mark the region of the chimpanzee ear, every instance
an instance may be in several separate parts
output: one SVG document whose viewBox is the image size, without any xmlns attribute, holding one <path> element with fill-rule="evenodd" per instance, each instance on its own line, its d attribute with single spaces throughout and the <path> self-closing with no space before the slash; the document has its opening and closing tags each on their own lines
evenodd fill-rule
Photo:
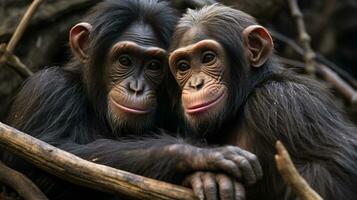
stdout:
<svg viewBox="0 0 357 200">
<path fill-rule="evenodd" d="M 79 60 L 79 61 L 83 63 L 87 63 L 89 57 L 86 51 L 88 46 L 89 40 L 88 42 L 89 35 L 92 29 L 92 28 L 91 24 L 84 22 L 76 24 L 74 27 L 71 28 L 69 35 L 69 41 L 72 52 Z"/>
<path fill-rule="evenodd" d="M 248 61 L 249 61 L 251 66 L 255 67 L 259 67 L 263 65 L 268 59 L 271 55 L 273 51 L 273 43 L 272 38 L 266 28 L 263 27 L 259 25 L 251 25 L 243 30 L 243 43 L 246 50 L 247 56 Z"/>
</svg>

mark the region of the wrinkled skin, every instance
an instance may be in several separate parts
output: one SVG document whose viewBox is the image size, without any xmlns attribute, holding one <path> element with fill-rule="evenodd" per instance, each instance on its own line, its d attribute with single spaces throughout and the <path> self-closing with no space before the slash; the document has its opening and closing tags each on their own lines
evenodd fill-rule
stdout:
<svg viewBox="0 0 357 200">
<path fill-rule="evenodd" d="M 357 147 L 356 128 L 341 113 L 324 88 L 314 80 L 300 76 L 280 67 L 273 54 L 273 42 L 269 32 L 246 13 L 218 4 L 196 10 L 189 10 L 178 23 L 170 50 L 169 63 L 171 72 L 177 83 L 177 88 L 172 93 L 172 99 L 184 121 L 185 128 L 191 131 L 196 139 L 206 141 L 207 145 L 225 146 L 229 144 L 256 155 L 261 165 L 264 175 L 262 179 L 252 186 L 248 184 L 259 178 L 243 172 L 243 180 L 236 179 L 244 185 L 244 190 L 235 191 L 234 181 L 225 181 L 224 185 L 218 178 L 220 172 L 195 172 L 187 177 L 187 181 L 199 198 L 212 199 L 225 199 L 227 194 L 237 200 L 244 196 L 248 199 L 288 200 L 297 198 L 295 194 L 287 187 L 275 166 L 275 144 L 278 139 L 286 146 L 298 171 L 314 189 L 325 199 L 354 199 L 357 195 L 355 188 L 357 184 Z M 245 166 L 246 161 L 242 161 L 240 167 Z M 225 187 L 225 195 L 220 192 Z M 228 175 L 227 171 L 222 173 Z"/>
</svg>

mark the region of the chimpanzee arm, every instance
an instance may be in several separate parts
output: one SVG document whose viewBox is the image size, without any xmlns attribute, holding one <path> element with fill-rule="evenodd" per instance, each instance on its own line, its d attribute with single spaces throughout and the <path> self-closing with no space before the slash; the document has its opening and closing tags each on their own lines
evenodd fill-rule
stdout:
<svg viewBox="0 0 357 200">
<path fill-rule="evenodd" d="M 138 138 L 128 139 L 116 138 L 110 133 L 110 129 L 91 111 L 90 104 L 86 100 L 85 95 L 78 78 L 71 74 L 64 71 L 57 67 L 51 67 L 36 74 L 27 81 L 17 96 L 10 113 L 8 123 L 16 128 L 57 147 L 72 153 L 83 158 L 100 164 L 104 164 L 150 177 L 159 179 L 163 178 L 170 179 L 171 175 L 175 174 L 178 156 L 175 152 L 170 152 L 164 148 L 171 144 L 180 144 L 185 142 L 182 139 L 173 137 L 163 133 L 155 137 Z M 6 156 L 5 162 L 11 166 L 16 168 L 18 167 L 22 168 L 22 164 L 16 159 Z M 27 164 L 24 168 L 28 168 Z"/>
<path fill-rule="evenodd" d="M 53 67 L 38 73 L 29 79 L 16 97 L 9 119 L 10 125 L 64 150 L 71 152 L 85 159 L 154 178 L 166 180 L 170 179 L 174 176 L 197 170 L 221 170 L 239 178 L 242 174 L 236 161 L 244 159 L 254 166 L 255 172 L 246 171 L 247 174 L 256 173 L 257 177 L 261 177 L 260 166 L 256 158 L 247 152 L 243 152 L 237 147 L 228 146 L 217 148 L 198 148 L 195 143 L 190 143 L 179 138 L 170 136 L 164 133 L 155 136 L 151 134 L 145 138 L 139 138 L 131 137 L 134 139 L 115 138 L 100 117 L 96 117 L 86 99 L 78 77 L 72 78 L 73 74 L 66 73 L 59 68 Z"/>
<path fill-rule="evenodd" d="M 307 78 L 284 75 L 283 80 L 273 81 L 258 88 L 248 101 L 245 107 L 244 114 L 245 117 L 244 122 L 253 151 L 258 157 L 262 165 L 264 173 L 264 179 L 258 187 L 263 192 L 262 195 L 267 199 L 290 199 L 294 198 L 285 187 L 283 182 L 275 166 L 274 159 L 276 141 L 281 140 L 286 147 L 295 165 L 300 173 L 307 181 L 325 200 L 340 199 L 353 200 L 357 195 L 357 190 L 355 189 L 357 184 L 357 139 L 356 130 L 340 113 L 326 91 L 316 82 Z"/>
<path fill-rule="evenodd" d="M 90 143 L 81 145 L 71 142 L 65 142 L 61 144 L 58 143 L 53 145 L 72 153 L 87 160 L 100 164 L 102 164 L 156 179 L 167 180 L 165 181 L 175 180 L 180 178 L 180 171 L 177 166 L 185 159 L 183 155 L 169 150 L 170 145 L 179 144 L 190 146 L 182 139 L 170 136 L 166 134 L 159 134 L 144 138 L 134 138 L 130 139 L 124 138 L 116 140 L 108 139 L 98 139 Z"/>
</svg>

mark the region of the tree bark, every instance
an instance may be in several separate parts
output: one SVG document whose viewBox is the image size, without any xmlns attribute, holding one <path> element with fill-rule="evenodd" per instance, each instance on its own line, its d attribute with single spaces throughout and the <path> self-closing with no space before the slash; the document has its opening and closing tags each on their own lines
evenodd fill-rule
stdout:
<svg viewBox="0 0 357 200">
<path fill-rule="evenodd" d="M 25 176 L 22 174 L 6 166 L 1 162 L 0 163 L 0 183 L 6 184 L 8 186 L 15 190 L 23 199 L 28 200 L 47 200 L 47 198 L 37 186 Z"/>
<path fill-rule="evenodd" d="M 144 177 L 106 166 L 93 163 L 82 159 L 74 155 L 59 149 L 8 126 L 4 124 L 0 123 L 0 144 L 3 148 L 28 161 L 40 168 L 65 180 L 101 191 L 122 195 L 135 199 L 150 199 L 167 200 L 171 199 L 184 200 L 196 199 L 191 190 L 186 188 Z"/>
</svg>

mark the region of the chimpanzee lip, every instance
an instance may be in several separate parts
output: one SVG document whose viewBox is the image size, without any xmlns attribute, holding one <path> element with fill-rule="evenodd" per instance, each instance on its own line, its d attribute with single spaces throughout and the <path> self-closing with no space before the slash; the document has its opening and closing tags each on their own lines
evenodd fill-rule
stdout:
<svg viewBox="0 0 357 200">
<path fill-rule="evenodd" d="M 150 109 L 146 109 L 130 107 L 125 105 L 123 105 L 119 103 L 115 100 L 112 98 L 111 97 L 111 101 L 116 107 L 125 112 L 136 114 L 148 114 L 150 111 Z"/>
<path fill-rule="evenodd" d="M 224 96 L 224 92 L 221 92 L 221 94 L 217 95 L 217 97 L 212 100 L 208 101 L 207 102 L 196 105 L 189 107 L 186 109 L 188 114 L 193 114 L 201 112 L 203 112 L 209 109 L 218 103 L 222 100 Z"/>
</svg>

